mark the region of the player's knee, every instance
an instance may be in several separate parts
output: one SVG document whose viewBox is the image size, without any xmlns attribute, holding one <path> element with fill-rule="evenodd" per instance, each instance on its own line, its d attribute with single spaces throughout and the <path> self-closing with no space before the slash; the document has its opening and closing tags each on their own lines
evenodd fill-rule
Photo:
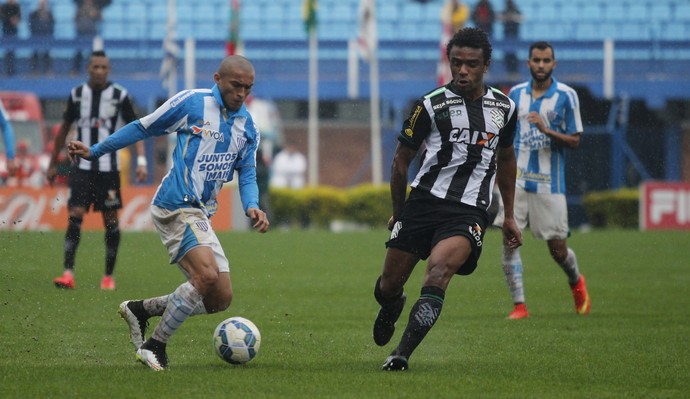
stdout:
<svg viewBox="0 0 690 399">
<path fill-rule="evenodd" d="M 215 295 L 204 298 L 204 303 L 206 310 L 209 314 L 220 312 L 226 310 L 230 305 L 232 301 L 233 295 L 232 289 L 222 291 L 214 294 Z"/>
</svg>

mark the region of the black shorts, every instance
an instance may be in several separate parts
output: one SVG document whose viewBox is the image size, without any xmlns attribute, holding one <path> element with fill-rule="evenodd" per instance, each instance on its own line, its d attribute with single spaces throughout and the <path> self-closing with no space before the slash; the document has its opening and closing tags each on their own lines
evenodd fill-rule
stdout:
<svg viewBox="0 0 690 399">
<path fill-rule="evenodd" d="M 82 206 L 88 211 L 92 204 L 95 211 L 116 210 L 122 208 L 122 203 L 120 187 L 120 176 L 119 172 L 95 172 L 82 170 L 78 168 L 74 168 L 70 173 L 68 183 L 70 190 L 70 194 L 68 202 L 69 207 Z"/>
<path fill-rule="evenodd" d="M 488 222 L 488 216 L 486 211 L 470 206 L 438 198 L 428 193 L 413 189 L 405 204 L 402 215 L 397 222 L 390 239 L 385 246 L 395 248 L 418 255 L 421 259 L 426 260 L 429 256 L 433 247 L 440 241 L 453 236 L 463 236 L 468 238 L 471 244 L 472 251 L 466 263 L 458 270 L 457 274 L 464 275 L 469 275 L 475 270 L 482 251 L 483 240 Z"/>
</svg>

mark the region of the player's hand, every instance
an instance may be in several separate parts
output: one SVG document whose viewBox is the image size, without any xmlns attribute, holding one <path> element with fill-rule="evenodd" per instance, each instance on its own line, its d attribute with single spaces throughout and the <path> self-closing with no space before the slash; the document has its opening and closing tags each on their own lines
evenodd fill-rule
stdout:
<svg viewBox="0 0 690 399">
<path fill-rule="evenodd" d="M 391 231 L 392 231 L 396 222 L 396 220 L 394 216 L 391 216 L 388 221 L 387 226 L 388 230 Z"/>
<path fill-rule="evenodd" d="M 9 175 L 11 177 L 15 176 L 17 169 L 18 169 L 17 164 L 17 160 L 15 159 L 9 160 L 8 158 L 7 163 L 8 176 Z"/>
<path fill-rule="evenodd" d="M 528 114 L 527 119 L 528 123 L 535 125 L 540 132 L 544 132 L 546 129 L 546 125 L 540 115 L 535 111 L 533 111 Z"/>
<path fill-rule="evenodd" d="M 147 180 L 148 174 L 147 166 L 141 165 L 136 167 L 136 181 L 139 182 L 143 182 Z"/>
<path fill-rule="evenodd" d="M 503 245 L 511 249 L 515 249 L 522 245 L 523 240 L 522 238 L 522 234 L 518 227 L 514 217 L 505 217 L 502 228 L 503 236 Z"/>
<path fill-rule="evenodd" d="M 252 227 L 257 230 L 261 233 L 265 233 L 268 229 L 270 225 L 269 221 L 268 221 L 266 213 L 261 210 L 257 208 L 249 208 L 247 212 L 248 215 L 252 221 L 253 226 Z"/>
<path fill-rule="evenodd" d="M 68 154 L 73 162 L 77 162 L 77 157 L 86 159 L 90 158 L 91 153 L 90 152 L 90 148 L 83 143 L 75 140 L 76 141 L 71 141 L 68 145 L 67 150 L 68 148 Z"/>
<path fill-rule="evenodd" d="M 57 175 L 57 167 L 51 164 L 47 169 L 46 172 L 46 178 L 51 188 L 52 186 L 53 188 L 54 181 Z"/>
</svg>

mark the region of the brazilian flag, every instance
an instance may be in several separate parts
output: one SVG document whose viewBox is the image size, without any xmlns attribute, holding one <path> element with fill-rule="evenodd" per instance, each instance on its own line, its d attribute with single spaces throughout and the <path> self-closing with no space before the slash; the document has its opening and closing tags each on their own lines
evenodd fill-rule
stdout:
<svg viewBox="0 0 690 399">
<path fill-rule="evenodd" d="M 314 28 L 315 30 L 317 23 L 317 10 L 318 6 L 317 4 L 317 0 L 304 0 L 303 7 L 303 17 L 305 29 L 306 33 L 311 33 Z"/>
</svg>

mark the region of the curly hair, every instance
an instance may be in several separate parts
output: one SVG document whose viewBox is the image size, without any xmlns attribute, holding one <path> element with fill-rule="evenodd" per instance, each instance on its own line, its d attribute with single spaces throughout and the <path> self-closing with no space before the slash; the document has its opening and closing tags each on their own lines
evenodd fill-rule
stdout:
<svg viewBox="0 0 690 399">
<path fill-rule="evenodd" d="M 453 46 L 460 47 L 469 47 L 483 50 L 484 63 L 487 64 L 490 62 L 492 53 L 492 46 L 486 33 L 486 32 L 479 28 L 471 27 L 465 27 L 465 28 L 458 30 L 449 41 L 446 47 L 446 55 L 450 58 L 450 53 Z"/>
</svg>

